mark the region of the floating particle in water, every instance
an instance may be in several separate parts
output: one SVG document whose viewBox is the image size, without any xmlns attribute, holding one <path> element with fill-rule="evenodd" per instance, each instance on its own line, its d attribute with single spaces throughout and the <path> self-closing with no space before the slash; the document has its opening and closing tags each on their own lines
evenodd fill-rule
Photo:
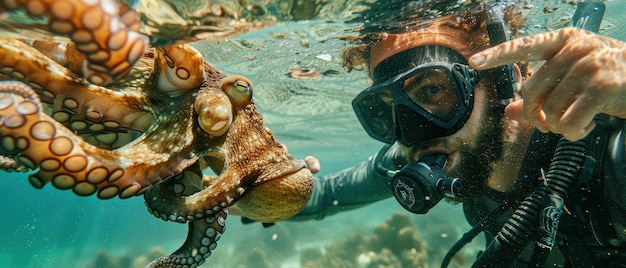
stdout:
<svg viewBox="0 0 626 268">
<path fill-rule="evenodd" d="M 332 55 L 331 55 L 328 53 L 324 53 L 317 55 L 316 58 L 321 59 L 321 60 L 329 62 L 332 61 Z"/>
</svg>

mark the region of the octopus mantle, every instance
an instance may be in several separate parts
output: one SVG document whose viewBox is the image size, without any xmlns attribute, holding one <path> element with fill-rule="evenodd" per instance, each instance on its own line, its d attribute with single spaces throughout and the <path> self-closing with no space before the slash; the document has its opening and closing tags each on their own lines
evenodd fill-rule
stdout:
<svg viewBox="0 0 626 268">
<path fill-rule="evenodd" d="M 150 212 L 161 219 L 189 224 L 190 230 L 185 244 L 174 253 L 154 261 L 150 266 L 196 266 L 204 262 L 211 253 L 224 230 L 227 208 L 236 202 L 243 216 L 263 222 L 278 221 L 294 215 L 307 203 L 312 191 L 312 175 L 301 160 L 295 160 L 267 129 L 252 100 L 252 83 L 243 76 L 227 76 L 204 61 L 198 52 L 189 45 L 173 45 L 143 52 L 126 76 L 120 77 L 105 87 L 88 83 L 83 76 L 75 75 L 82 69 L 72 64 L 90 61 L 77 46 L 43 42 L 28 43 L 0 36 L 0 115 L 0 168 L 9 171 L 32 171 L 28 178 L 34 188 L 43 188 L 48 182 L 58 189 L 69 190 L 80 196 L 95 195 L 101 199 L 122 198 L 143 195 Z M 204 175 L 203 170 L 213 169 L 215 176 Z"/>
</svg>

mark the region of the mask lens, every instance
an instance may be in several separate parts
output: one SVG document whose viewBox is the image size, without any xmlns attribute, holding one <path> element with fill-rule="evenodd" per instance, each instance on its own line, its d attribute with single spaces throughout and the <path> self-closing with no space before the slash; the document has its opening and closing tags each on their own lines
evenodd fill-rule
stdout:
<svg viewBox="0 0 626 268">
<path fill-rule="evenodd" d="M 419 72 L 405 80 L 402 87 L 403 91 L 413 103 L 434 117 L 445 122 L 449 121 L 457 114 L 459 106 L 456 90 L 452 83 L 454 78 L 450 77 L 450 72 L 441 68 L 430 68 Z"/>
<path fill-rule="evenodd" d="M 380 141 L 391 144 L 395 141 L 395 130 L 393 106 L 393 99 L 390 91 L 386 90 L 365 90 L 353 100 L 353 107 L 359 120 L 364 128 L 370 136 Z"/>
</svg>

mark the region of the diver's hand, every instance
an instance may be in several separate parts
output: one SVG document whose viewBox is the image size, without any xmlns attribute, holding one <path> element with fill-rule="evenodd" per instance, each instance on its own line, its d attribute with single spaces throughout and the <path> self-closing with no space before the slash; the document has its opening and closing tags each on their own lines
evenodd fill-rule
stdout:
<svg viewBox="0 0 626 268">
<path fill-rule="evenodd" d="M 321 168 L 320 161 L 316 157 L 312 156 L 309 155 L 304 158 L 305 166 L 305 168 L 309 169 L 312 174 L 315 174 L 319 172 Z M 285 149 L 288 153 L 288 147 L 284 144 L 281 143 L 281 144 Z"/>
<path fill-rule="evenodd" d="M 316 157 L 312 156 L 306 156 L 304 159 L 304 160 L 306 164 L 306 168 L 310 170 L 312 174 L 315 174 L 319 172 L 321 168 L 320 161 Z"/>
<path fill-rule="evenodd" d="M 505 111 L 508 116 L 517 120 L 526 119 L 542 132 L 549 131 L 560 134 L 568 140 L 579 140 L 586 136 L 594 127 L 593 117 L 601 112 L 626 119 L 626 43 L 576 28 L 565 28 L 559 30 L 516 39 L 475 54 L 469 60 L 471 68 L 483 70 L 519 61 L 529 61 L 546 60 L 545 64 L 532 75 L 523 85 L 521 91 L 524 99 L 510 104 Z"/>
</svg>

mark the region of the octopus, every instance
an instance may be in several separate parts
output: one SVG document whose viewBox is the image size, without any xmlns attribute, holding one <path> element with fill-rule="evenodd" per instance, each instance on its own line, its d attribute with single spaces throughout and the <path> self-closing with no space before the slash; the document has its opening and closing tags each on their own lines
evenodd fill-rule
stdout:
<svg viewBox="0 0 626 268">
<path fill-rule="evenodd" d="M 48 16 L 50 31 L 59 34 L 67 34 L 73 42 L 66 44 L 56 42 L 20 40 L 0 35 L 0 168 L 8 172 L 31 172 L 27 179 L 34 188 L 43 188 L 47 183 L 80 196 L 96 196 L 101 199 L 143 197 L 149 212 L 162 220 L 188 224 L 189 230 L 185 243 L 173 253 L 153 261 L 148 267 L 195 267 L 206 261 L 224 232 L 229 207 L 236 203 L 241 215 L 260 222 L 273 222 L 285 219 L 297 213 L 308 201 L 312 192 L 312 176 L 304 161 L 295 159 L 267 128 L 252 99 L 253 85 L 248 78 L 238 75 L 227 75 L 205 61 L 200 53 L 190 45 L 183 43 L 148 49 L 145 40 L 126 18 L 132 12 L 119 9 L 109 1 L 84 0 L 52 1 L 37 0 L 23 1 L 0 1 L 5 10 L 22 9 L 34 16 Z"/>
</svg>

